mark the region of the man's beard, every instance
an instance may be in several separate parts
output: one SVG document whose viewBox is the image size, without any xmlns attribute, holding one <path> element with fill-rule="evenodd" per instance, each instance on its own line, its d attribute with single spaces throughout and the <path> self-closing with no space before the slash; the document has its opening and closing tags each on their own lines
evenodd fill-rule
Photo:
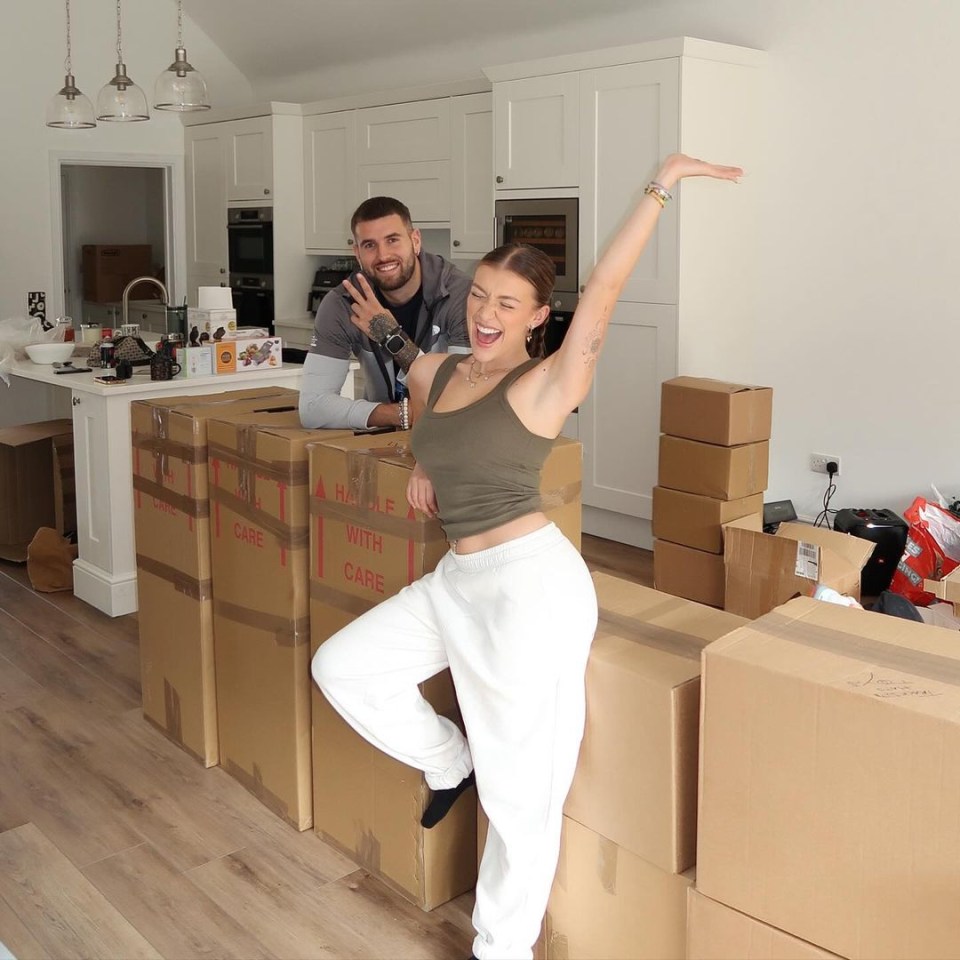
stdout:
<svg viewBox="0 0 960 960">
<path fill-rule="evenodd" d="M 414 252 L 408 260 L 400 260 L 400 268 L 398 272 L 388 277 L 383 277 L 379 275 L 374 267 L 372 276 L 368 274 L 368 279 L 382 291 L 391 291 L 401 288 L 411 280 L 415 273 L 417 261 L 417 256 Z"/>
</svg>

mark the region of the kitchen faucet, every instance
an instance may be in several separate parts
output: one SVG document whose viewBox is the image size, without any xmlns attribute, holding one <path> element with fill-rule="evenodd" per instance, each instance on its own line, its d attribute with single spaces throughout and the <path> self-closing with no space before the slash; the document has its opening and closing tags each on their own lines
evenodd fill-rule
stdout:
<svg viewBox="0 0 960 960">
<path fill-rule="evenodd" d="M 122 294 L 122 321 L 124 325 L 128 324 L 129 296 L 130 292 L 134 287 L 143 282 L 148 282 L 154 284 L 162 293 L 164 306 L 169 308 L 169 294 L 164 284 L 156 278 L 149 276 L 142 276 L 132 279 L 125 287 Z"/>
</svg>

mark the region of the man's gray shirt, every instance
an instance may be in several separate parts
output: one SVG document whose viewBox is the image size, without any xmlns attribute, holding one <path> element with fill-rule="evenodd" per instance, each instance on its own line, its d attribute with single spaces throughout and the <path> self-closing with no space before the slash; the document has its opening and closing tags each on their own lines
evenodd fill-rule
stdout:
<svg viewBox="0 0 960 960">
<path fill-rule="evenodd" d="M 391 355 L 374 343 L 351 322 L 352 299 L 342 284 L 322 298 L 317 311 L 310 350 L 304 364 L 299 406 L 301 423 L 308 428 L 364 428 L 372 411 L 378 404 L 393 402 L 395 370 Z M 466 302 L 472 279 L 440 256 L 420 251 L 422 301 L 415 340 L 422 352 L 470 352 L 466 315 Z M 339 395 L 347 376 L 351 356 L 359 360 L 364 376 L 365 398 L 352 400 Z M 388 377 L 378 361 L 378 353 Z M 356 274 L 350 281 L 357 285 Z"/>
</svg>

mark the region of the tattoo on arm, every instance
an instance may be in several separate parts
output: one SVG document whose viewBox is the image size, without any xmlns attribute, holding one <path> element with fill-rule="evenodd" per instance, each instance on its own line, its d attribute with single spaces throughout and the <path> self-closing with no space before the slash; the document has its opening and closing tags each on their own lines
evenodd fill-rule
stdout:
<svg viewBox="0 0 960 960">
<path fill-rule="evenodd" d="M 583 357 L 585 365 L 590 365 L 596 363 L 602 345 L 603 335 L 603 325 L 598 322 L 589 335 L 584 341 L 583 352 Z"/>
</svg>

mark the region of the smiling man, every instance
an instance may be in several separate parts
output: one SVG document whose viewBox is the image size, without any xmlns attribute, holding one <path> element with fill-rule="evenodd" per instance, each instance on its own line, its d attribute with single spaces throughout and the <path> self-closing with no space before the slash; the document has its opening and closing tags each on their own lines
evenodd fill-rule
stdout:
<svg viewBox="0 0 960 960">
<path fill-rule="evenodd" d="M 443 257 L 422 251 L 421 231 L 413 228 L 409 209 L 401 202 L 388 196 L 367 199 L 356 209 L 351 222 L 355 254 L 361 269 L 323 298 L 317 311 L 311 348 L 305 360 L 300 398 L 300 418 L 304 426 L 314 428 L 362 428 L 380 426 L 410 427 L 404 382 L 407 369 L 421 352 L 470 352 L 466 320 L 466 300 L 472 280 Z M 351 355 L 359 359 L 365 379 L 365 399 L 350 400 L 339 395 L 347 375 Z"/>
</svg>

